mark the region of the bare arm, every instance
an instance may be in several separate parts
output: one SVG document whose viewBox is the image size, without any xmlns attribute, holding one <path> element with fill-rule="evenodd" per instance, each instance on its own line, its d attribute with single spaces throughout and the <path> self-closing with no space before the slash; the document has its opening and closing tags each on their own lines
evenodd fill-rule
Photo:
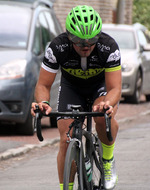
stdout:
<svg viewBox="0 0 150 190">
<path fill-rule="evenodd" d="M 117 70 L 119 71 L 107 72 L 105 74 L 105 78 L 106 86 L 107 94 L 104 100 L 105 102 L 108 101 L 109 101 L 109 102 L 111 106 L 115 106 L 117 104 L 121 97 L 121 91 L 122 83 L 121 70 Z"/>
<path fill-rule="evenodd" d="M 31 108 L 31 113 L 34 117 L 35 116 L 34 109 L 35 111 L 35 106 L 38 102 L 39 107 L 42 111 L 45 110 L 46 114 L 49 114 L 50 113 L 52 109 L 48 104 L 44 103 L 41 102 L 44 101 L 48 101 L 49 103 L 50 99 L 50 93 L 51 87 L 55 79 L 56 75 L 56 73 L 52 73 L 47 71 L 42 68 L 41 68 L 38 81 L 37 82 L 35 89 L 35 98 L 37 103 L 33 102 Z"/>
<path fill-rule="evenodd" d="M 53 83 L 55 79 L 56 74 L 55 73 L 51 73 L 47 71 L 42 68 L 41 68 L 38 81 L 36 85 L 35 92 L 35 98 L 38 103 L 42 101 L 49 101 L 50 99 L 50 90 Z"/>
<path fill-rule="evenodd" d="M 105 109 L 109 108 L 109 109 L 106 113 L 110 114 L 113 113 L 113 107 L 120 101 L 121 95 L 122 79 L 121 74 L 121 70 L 117 70 L 119 71 L 107 72 L 105 74 L 105 79 L 107 94 L 101 102 L 101 100 L 100 98 L 100 102 L 96 103 L 96 104 L 93 108 L 94 111 L 98 111 L 102 112 L 104 108 Z"/>
</svg>

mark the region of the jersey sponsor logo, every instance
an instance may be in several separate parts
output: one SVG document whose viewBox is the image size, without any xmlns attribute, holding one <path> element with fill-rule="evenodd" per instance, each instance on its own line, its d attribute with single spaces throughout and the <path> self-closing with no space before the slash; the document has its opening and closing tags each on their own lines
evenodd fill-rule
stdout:
<svg viewBox="0 0 150 190">
<path fill-rule="evenodd" d="M 45 57 L 49 62 L 53 63 L 57 63 L 56 58 L 53 53 L 52 49 L 50 47 L 46 50 Z"/>
<path fill-rule="evenodd" d="M 98 68 L 102 66 L 98 63 L 89 63 L 89 66 L 93 67 L 97 67 Z"/>
<path fill-rule="evenodd" d="M 103 44 L 97 43 L 97 45 L 101 52 L 110 51 L 110 47 Z"/>
<path fill-rule="evenodd" d="M 56 49 L 57 48 L 59 52 L 64 52 L 64 49 L 69 46 L 68 45 L 66 42 L 66 44 L 58 45 L 60 46 L 56 45 Z"/>
<path fill-rule="evenodd" d="M 93 62 L 97 62 L 98 60 L 98 56 L 94 55 L 95 56 L 91 56 L 90 61 Z"/>
<path fill-rule="evenodd" d="M 75 66 L 79 65 L 79 62 L 76 60 L 70 60 L 66 62 L 65 61 L 64 66 Z"/>
<path fill-rule="evenodd" d="M 90 69 L 89 69 L 85 71 L 84 71 L 81 69 L 73 69 L 67 68 L 69 69 L 63 68 L 62 69 L 71 75 L 72 75 L 79 78 L 86 79 L 96 76 L 105 70 L 103 69 L 105 68 Z"/>
<path fill-rule="evenodd" d="M 115 52 L 110 54 L 107 60 L 107 62 L 110 62 L 115 61 L 115 62 L 119 60 L 121 58 L 120 51 L 117 49 Z"/>
</svg>

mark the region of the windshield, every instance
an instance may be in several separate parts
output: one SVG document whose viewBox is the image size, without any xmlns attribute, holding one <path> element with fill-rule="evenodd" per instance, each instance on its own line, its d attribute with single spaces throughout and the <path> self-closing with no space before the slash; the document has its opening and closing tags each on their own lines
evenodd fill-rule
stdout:
<svg viewBox="0 0 150 190">
<path fill-rule="evenodd" d="M 108 29 L 103 29 L 103 33 L 104 32 L 108 34 L 114 38 L 118 44 L 120 49 L 135 49 L 136 47 L 135 39 L 133 31 L 122 30 L 118 29 L 119 30 L 115 29 L 110 29 L 106 28 Z"/>
<path fill-rule="evenodd" d="M 25 9 L 20 7 L 9 6 L 3 5 L 4 6 L 0 6 L 0 47 L 13 48 L 26 48 L 28 39 L 28 35 L 30 22 L 30 17 L 31 13 L 30 10 Z"/>
</svg>

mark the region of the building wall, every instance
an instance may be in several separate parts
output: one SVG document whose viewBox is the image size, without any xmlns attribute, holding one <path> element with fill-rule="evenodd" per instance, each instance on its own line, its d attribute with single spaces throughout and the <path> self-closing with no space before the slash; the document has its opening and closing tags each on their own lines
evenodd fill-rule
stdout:
<svg viewBox="0 0 150 190">
<path fill-rule="evenodd" d="M 128 24 L 132 24 L 132 14 L 133 4 L 133 0 L 126 0 L 125 9 L 126 10 L 125 13 L 125 23 Z"/>
<path fill-rule="evenodd" d="M 55 0 L 54 7 L 54 9 L 59 20 L 62 25 L 62 26 L 65 31 L 65 22 L 67 15 L 70 11 L 72 8 L 78 5 L 85 5 L 85 4 L 93 7 L 100 15 L 103 23 L 111 23 L 115 22 L 116 19 L 115 19 L 117 4 L 117 0 Z M 131 24 L 132 22 L 132 0 L 125 0 L 126 5 L 125 18 L 125 20 L 124 18 L 126 24 Z"/>
</svg>

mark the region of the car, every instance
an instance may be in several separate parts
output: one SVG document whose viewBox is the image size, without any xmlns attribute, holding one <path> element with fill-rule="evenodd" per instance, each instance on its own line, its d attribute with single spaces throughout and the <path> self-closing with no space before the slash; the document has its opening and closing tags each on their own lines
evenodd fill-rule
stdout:
<svg viewBox="0 0 150 190">
<path fill-rule="evenodd" d="M 56 16 L 54 11 L 52 2 L 48 0 L 4 0 L 0 0 L 0 123 L 7 123 L 16 125 L 16 130 L 18 134 L 29 135 L 34 135 L 34 130 L 33 119 L 30 112 L 31 103 L 34 101 L 34 91 L 36 83 L 37 82 L 41 65 L 47 45 L 51 42 L 52 39 L 58 35 L 63 32 L 63 30 Z M 60 73 L 52 87 L 52 96 L 51 104 L 54 109 L 56 108 L 58 89 L 60 78 Z"/>
<path fill-rule="evenodd" d="M 102 31 L 108 34 L 114 38 L 118 44 L 120 49 L 121 54 L 122 74 L 122 97 L 128 102 L 137 104 L 140 103 L 141 94 L 145 95 L 147 101 L 150 101 L 150 87 L 149 83 L 150 79 L 150 33 L 147 28 L 139 23 L 136 23 L 131 25 L 119 24 L 103 24 L 102 29 Z"/>
</svg>

